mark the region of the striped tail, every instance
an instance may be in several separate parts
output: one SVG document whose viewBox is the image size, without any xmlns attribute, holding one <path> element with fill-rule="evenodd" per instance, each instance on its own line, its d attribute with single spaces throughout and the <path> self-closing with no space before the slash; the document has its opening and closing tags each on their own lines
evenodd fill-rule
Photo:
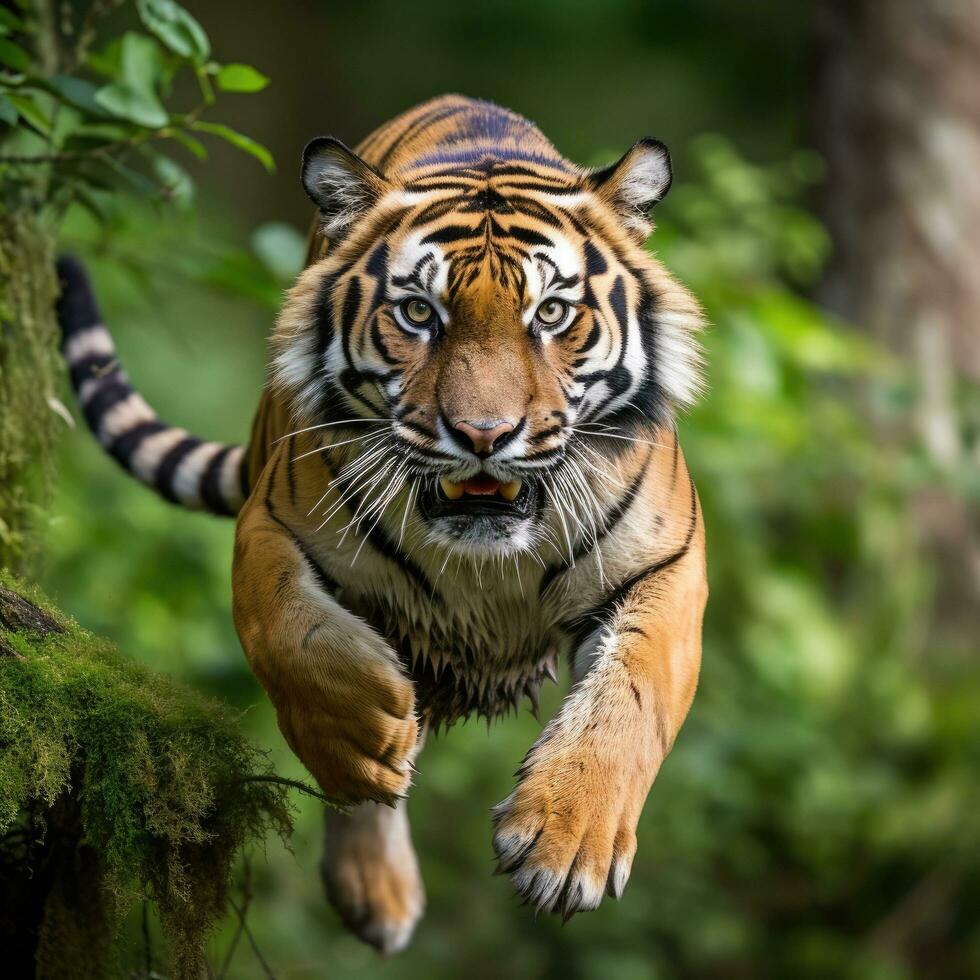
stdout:
<svg viewBox="0 0 980 980">
<path fill-rule="evenodd" d="M 248 495 L 245 447 L 204 441 L 162 421 L 140 394 L 136 392 L 119 364 L 111 335 L 102 322 L 84 266 L 75 258 L 63 255 L 57 263 L 62 292 L 56 308 L 62 332 L 62 352 L 70 370 L 72 384 L 88 426 L 105 450 L 128 472 L 169 501 L 182 506 L 224 515 L 235 515 Z"/>
</svg>

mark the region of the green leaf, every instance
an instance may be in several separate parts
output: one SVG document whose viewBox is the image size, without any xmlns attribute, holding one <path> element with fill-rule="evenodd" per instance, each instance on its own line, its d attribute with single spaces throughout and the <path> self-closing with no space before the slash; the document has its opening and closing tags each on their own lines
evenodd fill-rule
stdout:
<svg viewBox="0 0 980 980">
<path fill-rule="evenodd" d="M 24 31 L 25 27 L 24 21 L 6 8 L 0 7 L 0 25 L 10 30 Z"/>
<path fill-rule="evenodd" d="M 119 65 L 119 80 L 97 90 L 94 95 L 95 102 L 112 114 L 150 128 L 158 128 L 167 124 L 169 117 L 157 94 L 157 88 L 164 71 L 162 51 L 153 39 L 136 33 L 127 33 L 122 40 Z"/>
<path fill-rule="evenodd" d="M 22 118 L 43 135 L 47 136 L 51 135 L 51 122 L 46 113 L 34 102 L 27 96 L 9 93 L 7 97 Z"/>
<path fill-rule="evenodd" d="M 139 193 L 151 197 L 158 193 L 158 186 L 143 174 L 126 165 L 122 161 L 111 156 L 107 155 L 99 159 L 105 166 L 120 179 L 129 185 Z"/>
<path fill-rule="evenodd" d="M 86 210 L 98 224 L 103 225 L 107 223 L 109 216 L 97 193 L 80 183 L 74 190 L 74 203 Z"/>
<path fill-rule="evenodd" d="M 98 74 L 110 79 L 118 79 L 121 73 L 122 65 L 122 38 L 114 38 L 101 50 L 90 53 L 86 60 L 86 66 Z"/>
<path fill-rule="evenodd" d="M 207 60 L 210 54 L 210 43 L 204 30 L 193 16 L 173 0 L 137 0 L 137 8 L 141 19 L 145 26 L 171 50 L 197 64 L 201 64 Z"/>
<path fill-rule="evenodd" d="M 273 157 L 267 148 L 250 138 L 222 124 L 202 122 L 198 121 L 192 125 L 194 130 L 208 133 L 220 137 L 260 161 L 269 173 L 275 172 L 275 165 Z"/>
<path fill-rule="evenodd" d="M 156 174 L 164 188 L 169 199 L 173 201 L 178 207 L 186 209 L 193 202 L 194 186 L 190 177 L 182 167 L 171 159 L 161 154 L 154 154 L 153 167 Z"/>
<path fill-rule="evenodd" d="M 10 126 L 16 125 L 19 117 L 18 113 L 15 107 L 6 96 L 0 93 L 0 121 Z"/>
<path fill-rule="evenodd" d="M 153 93 L 140 90 L 125 82 L 116 82 L 99 89 L 95 95 L 96 102 L 111 114 L 149 128 L 159 128 L 166 125 L 169 117 L 165 109 Z"/>
<path fill-rule="evenodd" d="M 139 133 L 139 128 L 125 122 L 119 123 L 101 122 L 82 124 L 73 134 L 73 138 L 82 138 L 104 142 L 118 142 Z"/>
<path fill-rule="evenodd" d="M 122 39 L 120 58 L 119 80 L 144 92 L 156 93 L 165 75 L 163 51 L 153 39 L 141 34 L 129 32 Z"/>
<path fill-rule="evenodd" d="M 261 91 L 268 85 L 269 79 L 255 68 L 244 64 L 233 63 L 221 67 L 218 71 L 216 77 L 218 88 L 224 91 L 249 93 Z"/>
<path fill-rule="evenodd" d="M 182 145 L 193 155 L 201 160 L 206 160 L 208 156 L 207 151 L 202 143 L 181 130 L 175 130 L 172 134 L 173 138 Z"/>
<path fill-rule="evenodd" d="M 279 222 L 269 222 L 256 229 L 251 238 L 252 248 L 266 269 L 279 281 L 284 283 L 292 281 L 303 269 L 307 250 L 306 236 L 290 225 Z"/>
<path fill-rule="evenodd" d="M 52 144 L 57 147 L 62 147 L 67 139 L 71 138 L 83 122 L 83 116 L 79 111 L 68 105 L 64 105 L 59 110 L 52 113 Z"/>
<path fill-rule="evenodd" d="M 57 75 L 47 79 L 41 79 L 33 80 L 64 102 L 91 115 L 105 118 L 107 114 L 97 101 L 95 97 L 97 89 L 95 85 L 85 80 L 65 75 Z"/>
<path fill-rule="evenodd" d="M 30 55 L 23 48 L 4 37 L 0 37 L 0 63 L 22 73 L 29 69 L 31 62 Z"/>
</svg>

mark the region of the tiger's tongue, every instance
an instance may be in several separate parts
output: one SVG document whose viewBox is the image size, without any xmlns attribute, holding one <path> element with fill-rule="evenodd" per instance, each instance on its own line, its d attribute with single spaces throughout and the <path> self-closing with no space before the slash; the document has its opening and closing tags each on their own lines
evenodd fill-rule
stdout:
<svg viewBox="0 0 980 980">
<path fill-rule="evenodd" d="M 493 495 L 497 493 L 501 485 L 499 481 L 485 474 L 481 474 L 463 483 L 464 492 L 469 495 Z"/>
</svg>

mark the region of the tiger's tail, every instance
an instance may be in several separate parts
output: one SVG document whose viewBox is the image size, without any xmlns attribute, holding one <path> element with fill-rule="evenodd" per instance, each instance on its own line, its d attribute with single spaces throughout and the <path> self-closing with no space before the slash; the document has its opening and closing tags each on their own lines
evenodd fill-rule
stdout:
<svg viewBox="0 0 980 980">
<path fill-rule="evenodd" d="M 84 265 L 72 256 L 60 257 L 57 268 L 62 291 L 56 309 L 62 333 L 62 352 L 70 370 L 72 385 L 89 428 L 104 448 L 131 475 L 169 501 L 184 507 L 224 515 L 236 515 L 248 494 L 245 446 L 205 441 L 163 421 L 135 389 L 120 366 L 113 340 L 99 313 Z"/>
</svg>

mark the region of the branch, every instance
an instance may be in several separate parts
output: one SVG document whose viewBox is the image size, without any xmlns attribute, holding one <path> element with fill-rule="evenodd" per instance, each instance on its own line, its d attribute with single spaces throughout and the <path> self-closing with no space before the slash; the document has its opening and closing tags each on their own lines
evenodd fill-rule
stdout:
<svg viewBox="0 0 980 980">
<path fill-rule="evenodd" d="M 265 974 L 268 980 L 275 980 L 275 975 L 270 966 L 259 949 L 245 917 L 244 909 L 243 911 L 233 899 L 229 899 L 230 903 L 238 916 L 242 927 L 255 955 Z"/>
<path fill-rule="evenodd" d="M 263 782 L 277 784 L 296 789 L 329 805 L 344 810 L 342 806 L 321 792 L 301 781 L 274 775 L 251 775 L 238 780 L 238 784 L 249 782 Z"/>
</svg>

